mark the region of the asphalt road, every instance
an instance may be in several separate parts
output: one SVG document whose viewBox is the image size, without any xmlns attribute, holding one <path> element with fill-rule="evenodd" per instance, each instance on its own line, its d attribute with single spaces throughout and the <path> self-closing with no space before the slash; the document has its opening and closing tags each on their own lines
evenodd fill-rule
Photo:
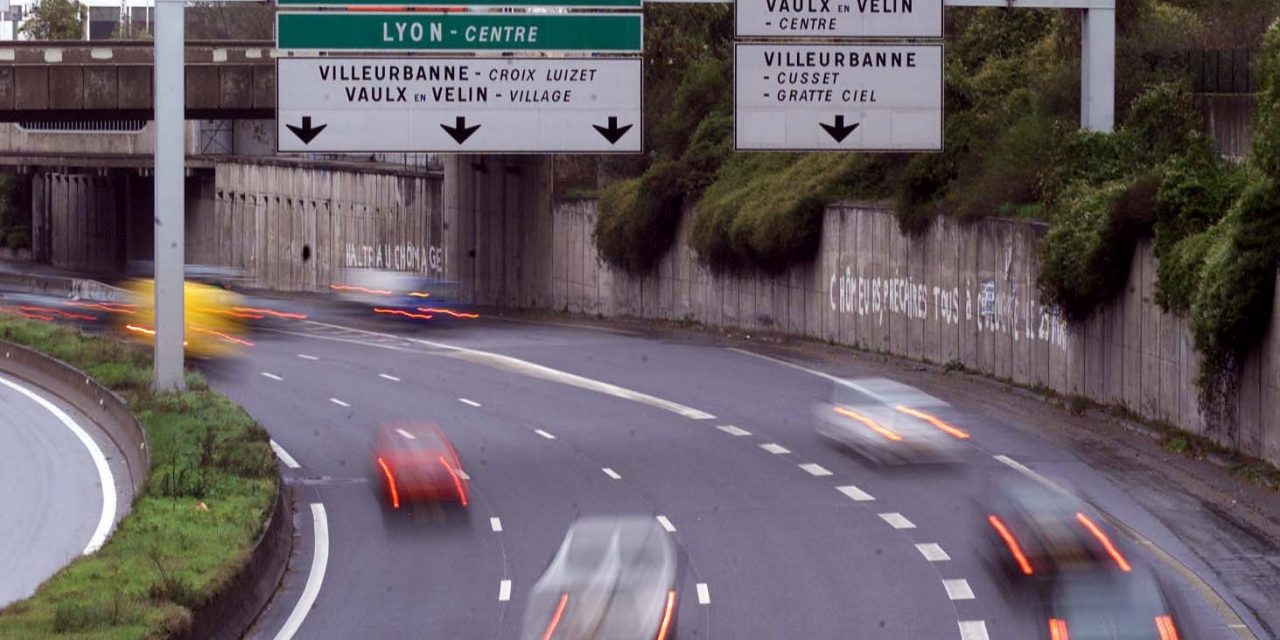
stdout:
<svg viewBox="0 0 1280 640">
<path fill-rule="evenodd" d="M 1155 565 L 1170 592 L 1187 638 L 1250 637 L 1232 626 L 1236 610 L 1259 637 L 1267 637 L 1247 609 L 1155 516 L 1074 452 L 1039 434 L 1035 425 L 1010 423 L 978 406 L 950 406 L 934 412 L 973 433 L 961 464 L 927 470 L 886 472 L 825 443 L 812 431 L 811 406 L 831 392 L 830 374 L 853 378 L 883 376 L 850 362 L 830 371 L 773 360 L 702 338 L 658 339 L 600 328 L 487 320 L 422 326 L 337 313 L 326 305 L 293 304 L 313 318 L 258 335 L 243 361 L 208 367 L 209 380 L 265 425 L 290 466 L 284 472 L 297 493 L 299 544 L 283 587 L 251 635 L 256 638 L 517 638 L 526 592 L 544 569 L 573 519 L 586 513 L 645 513 L 666 520 L 686 559 L 680 598 L 678 637 L 735 640 L 797 638 L 1033 638 L 1045 623 L 997 584 L 983 563 L 976 539 L 983 517 L 974 499 L 991 476 L 1029 472 L 1065 480 L 1135 533 L 1135 548 Z M 452 438 L 472 482 L 470 508 L 390 513 L 375 490 L 370 444 L 377 423 L 401 419 L 435 420 Z M 896 380 L 911 385 L 908 371 Z"/>
<path fill-rule="evenodd" d="M 75 557 L 100 545 L 118 515 L 116 487 L 121 485 L 102 451 L 110 451 L 105 439 L 92 424 L 51 393 L 16 378 L 0 375 L 0 607 L 30 595 L 43 582 Z M 85 441 L 76 434 L 78 428 L 98 452 L 102 459 L 96 461 Z M 102 472 L 106 473 L 109 494 L 104 494 Z"/>
</svg>

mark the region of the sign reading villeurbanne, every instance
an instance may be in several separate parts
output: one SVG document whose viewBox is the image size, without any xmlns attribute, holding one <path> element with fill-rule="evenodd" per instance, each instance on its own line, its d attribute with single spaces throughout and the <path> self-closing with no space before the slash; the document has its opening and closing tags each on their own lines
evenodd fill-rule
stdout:
<svg viewBox="0 0 1280 640">
<path fill-rule="evenodd" d="M 370 151 L 505 152 L 641 152 L 642 145 L 641 59 L 633 58 L 324 58 L 281 58 L 277 60 L 277 138 L 279 151 L 365 152 Z"/>
<path fill-rule="evenodd" d="M 468 13 L 454 14 L 411 13 L 279 12 L 277 16 L 277 45 L 279 49 L 345 51 L 392 50 L 407 51 L 576 51 L 636 53 L 642 51 L 642 22 L 640 14 L 573 14 L 569 15 Z"/>
<path fill-rule="evenodd" d="M 902 37 L 941 38 L 943 33 L 943 0 L 736 0 L 736 36 L 741 37 L 824 37 L 835 38 Z"/>
</svg>

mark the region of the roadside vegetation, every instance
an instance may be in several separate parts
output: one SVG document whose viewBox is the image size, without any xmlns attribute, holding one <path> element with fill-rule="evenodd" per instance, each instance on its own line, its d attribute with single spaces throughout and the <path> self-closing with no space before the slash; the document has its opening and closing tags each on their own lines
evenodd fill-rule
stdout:
<svg viewBox="0 0 1280 640">
<path fill-rule="evenodd" d="M 20 208 L 18 197 L 19 179 L 12 174 L 6 173 L 0 173 L 0 246 L 14 250 L 31 249 L 31 235 L 30 216 Z"/>
<path fill-rule="evenodd" d="M 189 626 L 192 612 L 220 591 L 244 566 L 276 497 L 278 475 L 265 431 L 237 406 L 210 390 L 197 374 L 188 374 L 189 392 L 156 394 L 149 390 L 152 377 L 150 352 L 133 345 L 52 325 L 0 315 L 0 338 L 31 347 L 77 367 L 122 396 L 145 426 L 151 458 L 150 476 L 143 491 L 105 545 L 94 555 L 78 558 L 41 586 L 34 596 L 0 610 L 0 638 L 49 638 L 115 640 L 166 637 Z"/>
</svg>

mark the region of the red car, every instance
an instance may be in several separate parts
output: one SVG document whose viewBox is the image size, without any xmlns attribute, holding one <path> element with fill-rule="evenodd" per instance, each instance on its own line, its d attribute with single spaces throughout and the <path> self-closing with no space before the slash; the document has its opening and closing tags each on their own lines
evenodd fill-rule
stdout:
<svg viewBox="0 0 1280 640">
<path fill-rule="evenodd" d="M 431 423 L 402 422 L 379 425 L 374 442 L 374 472 L 381 480 L 383 492 L 394 510 L 413 502 L 456 502 L 464 507 L 468 505 L 468 477 L 453 446 L 438 426 Z"/>
</svg>

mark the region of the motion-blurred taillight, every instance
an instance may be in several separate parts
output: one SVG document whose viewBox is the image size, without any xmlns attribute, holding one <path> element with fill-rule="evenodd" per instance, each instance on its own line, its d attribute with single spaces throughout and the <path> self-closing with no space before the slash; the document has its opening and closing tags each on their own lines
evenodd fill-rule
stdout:
<svg viewBox="0 0 1280 640">
<path fill-rule="evenodd" d="M 665 640 L 670 629 L 672 621 L 674 617 L 676 602 L 676 591 L 672 590 L 667 593 L 662 620 L 656 639 L 657 640 Z"/>
<path fill-rule="evenodd" d="M 392 471 L 383 458 L 379 457 L 377 461 L 382 470 L 387 481 L 392 501 L 393 509 L 399 509 L 400 505 L 395 479 Z"/>
<path fill-rule="evenodd" d="M 891 441 L 902 441 L 904 437 L 884 427 L 871 418 L 860 413 L 842 406 L 834 406 L 835 413 L 850 418 L 863 424 L 885 438 Z"/>
<path fill-rule="evenodd" d="M 445 460 L 444 456 L 439 456 L 438 460 L 446 469 L 453 480 L 460 500 L 461 505 L 465 507 L 468 503 L 468 499 L 461 483 L 461 479 L 449 463 Z"/>
<path fill-rule="evenodd" d="M 1179 635 L 1171 616 L 1165 615 L 1154 618 L 1161 640 L 1179 640 Z"/>
<path fill-rule="evenodd" d="M 969 433 L 957 428 L 930 414 L 907 407 L 899 405 L 894 408 L 900 412 L 918 418 L 927 422 L 936 428 L 958 439 L 964 440 L 971 437 Z"/>
<path fill-rule="evenodd" d="M 988 515 L 988 521 L 997 532 L 1004 542 L 1017 562 L 1022 573 L 1029 576 L 1033 574 L 1033 569 L 1022 550 L 1016 539 L 1001 520 L 996 515 Z"/>
<path fill-rule="evenodd" d="M 1131 572 L 1131 567 L 1125 558 L 1114 545 L 1110 539 L 1092 520 L 1082 513 L 1077 513 L 1076 518 L 1103 546 L 1106 551 L 1115 562 L 1122 572 Z"/>
<path fill-rule="evenodd" d="M 551 620 L 542 637 L 542 640 L 551 640 L 553 637 L 560 623 L 567 605 L 569 595 L 566 593 L 561 595 L 556 609 Z"/>
<path fill-rule="evenodd" d="M 1055 618 L 1049 620 L 1049 627 L 1051 640 L 1069 640 L 1066 622 L 1064 620 Z"/>
</svg>

